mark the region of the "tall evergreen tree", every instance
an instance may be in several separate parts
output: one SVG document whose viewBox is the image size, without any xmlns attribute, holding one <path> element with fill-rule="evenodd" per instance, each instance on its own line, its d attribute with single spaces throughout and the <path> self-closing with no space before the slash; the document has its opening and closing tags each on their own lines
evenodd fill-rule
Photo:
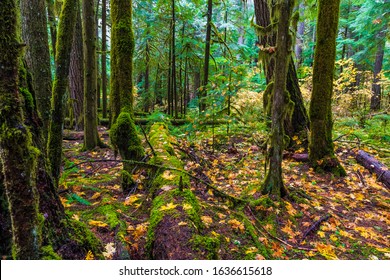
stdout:
<svg viewBox="0 0 390 280">
<path fill-rule="evenodd" d="M 334 154 L 334 147 L 332 137 L 332 131 L 333 127 L 331 102 L 332 100 L 333 88 L 334 70 L 336 54 L 336 39 L 338 31 L 339 8 L 340 0 L 319 0 L 318 13 L 317 33 L 313 72 L 313 87 L 310 105 L 310 125 L 309 157 L 311 164 L 315 167 L 340 175 L 345 175 L 345 171 Z"/>
</svg>

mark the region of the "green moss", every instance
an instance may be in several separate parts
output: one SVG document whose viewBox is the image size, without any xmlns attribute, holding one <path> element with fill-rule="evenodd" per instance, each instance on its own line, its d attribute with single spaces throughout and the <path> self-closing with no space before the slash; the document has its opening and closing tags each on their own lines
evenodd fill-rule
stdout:
<svg viewBox="0 0 390 280">
<path fill-rule="evenodd" d="M 207 257 L 207 259 L 212 260 L 220 259 L 219 258 L 218 254 L 218 250 L 220 247 L 220 241 L 218 238 L 199 235 L 194 235 L 192 239 L 191 238 L 191 242 L 194 246 L 194 249 L 204 251 L 204 250 L 208 252 Z"/>
<path fill-rule="evenodd" d="M 161 206 L 165 205 L 166 202 L 163 196 L 158 196 L 153 200 L 149 221 L 150 223 L 148 229 L 147 235 L 147 239 L 145 247 L 147 254 L 151 259 L 152 255 L 152 248 L 155 236 L 155 232 L 154 234 L 155 229 L 160 222 L 163 218 L 165 214 L 163 211 L 160 211 Z"/>
<path fill-rule="evenodd" d="M 256 246 L 259 251 L 259 253 L 267 259 L 271 258 L 270 257 L 270 253 L 265 245 L 259 241 L 259 238 L 258 233 L 255 228 L 252 224 L 244 214 L 243 215 L 242 213 L 241 218 L 244 224 L 246 230 L 252 238 Z"/>
<path fill-rule="evenodd" d="M 61 258 L 54 250 L 52 246 L 49 245 L 41 247 L 41 259 L 44 260 L 61 260 Z"/>
</svg>

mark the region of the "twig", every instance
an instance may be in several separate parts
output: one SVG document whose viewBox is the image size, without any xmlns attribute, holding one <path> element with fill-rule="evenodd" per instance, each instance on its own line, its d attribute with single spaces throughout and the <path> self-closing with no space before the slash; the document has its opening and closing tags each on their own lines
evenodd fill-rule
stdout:
<svg viewBox="0 0 390 280">
<path fill-rule="evenodd" d="M 140 125 L 140 127 L 147 143 L 151 149 L 153 156 L 156 157 L 156 153 L 153 147 L 148 139 L 147 135 L 142 125 Z"/>
<path fill-rule="evenodd" d="M 330 214 L 326 214 L 326 215 L 322 217 L 306 230 L 303 235 L 300 243 L 302 243 L 307 236 L 308 235 L 312 232 L 313 232 L 318 229 L 321 223 L 329 219 L 331 216 Z"/>
</svg>

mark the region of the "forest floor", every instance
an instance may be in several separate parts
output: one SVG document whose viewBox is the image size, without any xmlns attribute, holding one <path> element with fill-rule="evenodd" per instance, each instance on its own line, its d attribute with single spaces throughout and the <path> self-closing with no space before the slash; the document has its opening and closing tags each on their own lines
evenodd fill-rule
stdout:
<svg viewBox="0 0 390 280">
<path fill-rule="evenodd" d="M 346 142 L 336 147 L 337 154 L 348 174 L 343 178 L 338 178 L 328 174 L 316 174 L 306 163 L 298 162 L 287 158 L 283 161 L 284 181 L 289 190 L 295 196 L 289 196 L 276 205 L 266 208 L 259 206 L 255 209 L 245 208 L 243 212 L 252 224 L 255 232 L 251 231 L 233 207 L 216 195 L 201 182 L 206 181 L 225 193 L 235 197 L 260 198 L 259 188 L 264 177 L 264 155 L 252 135 L 241 135 L 217 137 L 213 145 L 211 133 L 198 132 L 196 137 L 190 141 L 179 138 L 174 146 L 176 154 L 184 162 L 185 170 L 193 175 L 190 188 L 199 200 L 202 209 L 201 218 L 206 227 L 202 234 L 217 237 L 220 242 L 215 258 L 226 259 L 390 259 L 390 190 L 385 188 L 372 174 L 356 163 L 355 156 L 356 149 Z M 130 193 L 123 193 L 120 187 L 119 173 L 123 164 L 114 160 L 114 155 L 111 149 L 103 148 L 90 152 L 81 152 L 82 140 L 64 140 L 65 166 L 60 182 L 61 186 L 61 200 L 71 218 L 85 222 L 103 243 L 106 259 L 147 259 L 145 248 L 152 198 L 149 193 L 148 171 L 140 169 L 135 170 L 133 177 L 138 186 Z M 254 211 L 276 214 L 276 224 L 260 220 Z M 108 133 L 104 128 L 100 128 L 100 136 L 108 145 Z M 259 249 L 258 243 L 264 245 L 271 253 L 266 256 Z M 165 242 L 175 242 L 175 238 L 167 238 Z"/>
</svg>

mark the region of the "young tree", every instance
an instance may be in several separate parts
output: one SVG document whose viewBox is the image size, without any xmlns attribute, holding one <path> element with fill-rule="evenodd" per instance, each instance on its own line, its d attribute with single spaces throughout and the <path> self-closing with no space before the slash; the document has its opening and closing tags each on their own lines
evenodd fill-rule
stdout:
<svg viewBox="0 0 390 280">
<path fill-rule="evenodd" d="M 67 87 L 70 62 L 70 56 L 72 45 L 74 29 L 76 21 L 77 9 L 77 0 L 65 0 L 63 4 L 60 19 L 57 38 L 56 53 L 56 74 L 53 86 L 53 93 L 51 109 L 51 116 L 48 139 L 48 156 L 53 177 L 56 181 L 57 186 L 60 174 L 60 168 L 62 160 L 62 144 L 64 115 L 64 106 L 63 102 Z"/>
<path fill-rule="evenodd" d="M 140 160 L 144 154 L 144 150 L 139 139 L 134 122 L 133 111 L 133 84 L 132 80 L 134 40 L 132 25 L 132 1 L 126 0 L 111 0 L 111 7 L 112 23 L 111 46 L 111 111 L 112 117 L 111 121 L 110 138 L 115 150 L 118 150 L 123 160 Z M 132 165 L 125 161 L 122 172 L 122 187 L 125 192 L 130 188 L 133 182 L 131 175 Z"/>
<path fill-rule="evenodd" d="M 94 0 L 82 0 L 83 21 L 83 37 L 84 45 L 83 43 L 84 59 L 84 149 L 91 150 L 100 144 L 100 141 L 97 128 L 97 74 L 96 51 L 95 15 L 94 8 Z"/>
<path fill-rule="evenodd" d="M 287 190 L 284 185 L 282 175 L 282 166 L 283 152 L 285 145 L 284 121 L 291 112 L 293 105 L 289 93 L 286 89 L 287 72 L 291 57 L 291 53 L 292 39 L 289 33 L 290 21 L 294 1 L 290 0 L 281 0 L 280 2 L 278 27 L 277 31 L 276 42 L 277 48 L 276 52 L 275 65 L 274 82 L 272 94 L 271 121 L 271 127 L 270 146 L 267 161 L 268 168 L 265 180 L 262 187 L 262 193 L 276 196 L 278 198 L 287 194 Z"/>
<path fill-rule="evenodd" d="M 50 117 L 50 105 L 52 85 L 52 81 L 48 40 L 47 22 L 46 13 L 45 0 L 21 0 L 20 4 L 22 20 L 22 37 L 27 46 L 26 47 L 25 58 L 27 63 L 28 69 L 32 75 L 32 81 L 34 89 L 37 108 L 43 122 L 44 135 L 47 135 Z"/>
<path fill-rule="evenodd" d="M 336 39 L 338 31 L 339 8 L 340 0 L 319 0 L 318 13 L 317 33 L 313 72 L 313 87 L 310 105 L 310 125 L 309 158 L 312 166 L 339 175 L 345 175 L 345 171 L 334 154 L 334 147 L 332 137 L 332 130 L 333 126 L 331 105 L 333 90 L 333 86 L 334 70 L 336 54 Z"/>
</svg>

